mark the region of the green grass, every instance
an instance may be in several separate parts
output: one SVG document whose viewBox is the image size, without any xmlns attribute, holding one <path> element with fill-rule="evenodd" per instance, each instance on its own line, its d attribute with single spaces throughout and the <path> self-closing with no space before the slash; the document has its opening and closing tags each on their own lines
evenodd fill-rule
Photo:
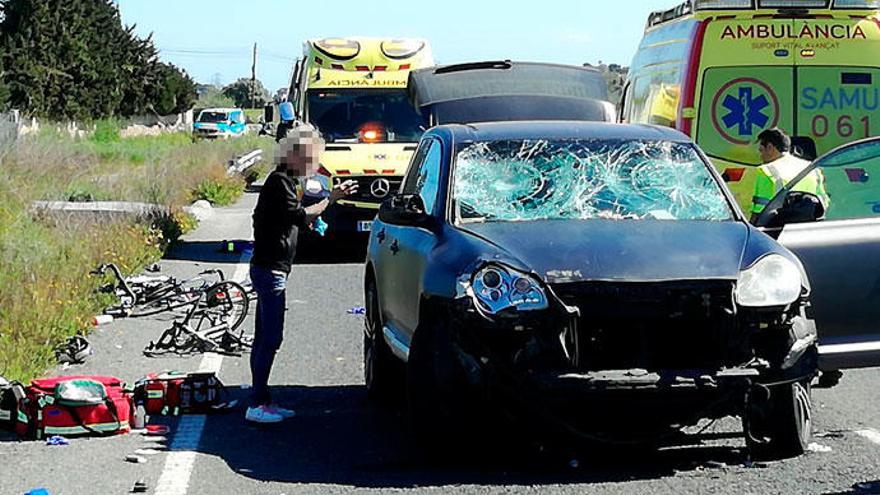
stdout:
<svg viewBox="0 0 880 495">
<path fill-rule="evenodd" d="M 53 348 L 69 336 L 90 329 L 90 321 L 107 303 L 106 296 L 100 297 L 93 291 L 101 282 L 88 273 L 100 263 L 115 262 L 127 273 L 139 272 L 145 264 L 159 259 L 170 238 L 194 227 L 193 220 L 179 211 L 198 193 L 220 204 L 232 203 L 242 192 L 245 179 L 238 177 L 226 178 L 225 164 L 231 157 L 258 147 L 271 150 L 272 141 L 254 136 L 219 142 L 192 142 L 186 133 L 121 139 L 115 123 L 98 123 L 93 137 L 78 140 L 51 130 L 25 137 L 14 143 L 0 143 L 0 248 L 3 252 L 0 273 L 0 374 L 10 379 L 27 380 L 44 372 L 54 363 Z M 57 223 L 48 218 L 36 218 L 28 208 L 32 200 L 71 200 L 123 200 L 156 203 L 168 208 L 172 215 L 151 224 L 122 222 L 108 225 Z"/>
<path fill-rule="evenodd" d="M 264 115 L 264 108 L 257 108 L 255 109 L 243 109 L 245 113 L 248 123 L 258 123 L 260 118 Z"/>
</svg>

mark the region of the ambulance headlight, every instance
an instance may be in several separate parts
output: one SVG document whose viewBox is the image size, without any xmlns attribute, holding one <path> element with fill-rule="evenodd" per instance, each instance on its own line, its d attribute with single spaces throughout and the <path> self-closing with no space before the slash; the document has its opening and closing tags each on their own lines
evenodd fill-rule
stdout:
<svg viewBox="0 0 880 495">
<path fill-rule="evenodd" d="M 739 274 L 735 293 L 737 303 L 742 306 L 749 307 L 760 307 L 783 306 L 795 302 L 801 294 L 802 286 L 802 276 L 799 268 L 795 263 L 780 255 L 772 254 L 762 258 L 752 266 Z"/>
</svg>

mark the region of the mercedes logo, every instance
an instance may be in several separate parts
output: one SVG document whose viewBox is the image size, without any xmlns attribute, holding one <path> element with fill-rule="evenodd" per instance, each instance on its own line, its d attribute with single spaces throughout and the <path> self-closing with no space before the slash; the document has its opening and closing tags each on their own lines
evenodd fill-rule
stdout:
<svg viewBox="0 0 880 495">
<path fill-rule="evenodd" d="M 391 189 L 391 185 L 388 179 L 380 178 L 373 181 L 370 187 L 370 191 L 375 198 L 382 198 L 386 197 L 389 193 Z"/>
</svg>

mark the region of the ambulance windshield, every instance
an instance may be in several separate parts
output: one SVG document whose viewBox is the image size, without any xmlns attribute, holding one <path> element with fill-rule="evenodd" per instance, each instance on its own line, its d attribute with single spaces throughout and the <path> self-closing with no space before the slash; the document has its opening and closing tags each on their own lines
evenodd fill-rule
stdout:
<svg viewBox="0 0 880 495">
<path fill-rule="evenodd" d="M 423 132 L 422 119 L 409 102 L 406 91 L 402 89 L 380 90 L 323 90 L 311 90 L 308 94 L 308 109 L 309 121 L 318 127 L 328 142 L 356 142 L 363 137 L 365 130 L 370 130 L 377 140 L 384 142 L 417 142 Z"/>
</svg>

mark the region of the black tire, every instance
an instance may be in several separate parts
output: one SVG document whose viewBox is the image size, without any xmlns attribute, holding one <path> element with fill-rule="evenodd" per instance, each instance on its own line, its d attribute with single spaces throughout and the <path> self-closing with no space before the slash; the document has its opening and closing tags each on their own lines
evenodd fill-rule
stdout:
<svg viewBox="0 0 880 495">
<path fill-rule="evenodd" d="M 413 434 L 419 447 L 429 460 L 442 461 L 461 449 L 460 439 L 467 437 L 471 429 L 466 426 L 473 421 L 466 412 L 466 381 L 453 349 L 451 336 L 444 323 L 432 318 L 432 323 L 420 325 L 413 338 L 406 368 L 406 386 L 408 411 Z"/>
<path fill-rule="evenodd" d="M 249 305 L 249 297 L 245 288 L 238 283 L 228 280 L 217 283 L 208 288 L 203 302 L 204 308 L 199 310 L 207 314 L 217 314 L 222 316 L 228 318 L 229 330 L 232 331 L 238 328 L 242 324 L 248 313 Z"/>
<path fill-rule="evenodd" d="M 773 460 L 799 456 L 804 453 L 811 439 L 812 429 L 812 407 L 810 381 L 806 381 L 769 387 L 770 396 L 753 398 L 746 413 L 745 423 L 747 444 L 754 458 L 764 460 Z"/>
<path fill-rule="evenodd" d="M 383 402 L 390 402 L 401 395 L 404 368 L 403 363 L 393 355 L 383 336 L 383 326 L 375 284 L 371 281 L 367 285 L 365 292 L 365 301 L 366 311 L 365 318 L 363 350 L 364 364 L 364 377 L 368 397 Z"/>
</svg>

